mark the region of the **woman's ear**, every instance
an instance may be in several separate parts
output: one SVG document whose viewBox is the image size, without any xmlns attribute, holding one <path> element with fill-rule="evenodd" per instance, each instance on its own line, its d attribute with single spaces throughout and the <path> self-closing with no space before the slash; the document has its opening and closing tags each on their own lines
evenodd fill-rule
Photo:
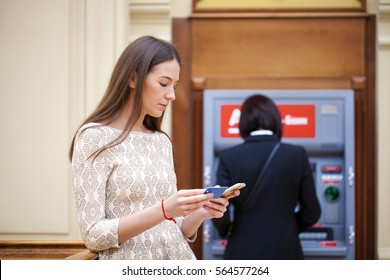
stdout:
<svg viewBox="0 0 390 280">
<path fill-rule="evenodd" d="M 129 83 L 130 88 L 134 89 L 135 87 L 136 89 L 137 79 L 137 73 L 135 72 L 134 71 L 131 75 Z"/>
</svg>

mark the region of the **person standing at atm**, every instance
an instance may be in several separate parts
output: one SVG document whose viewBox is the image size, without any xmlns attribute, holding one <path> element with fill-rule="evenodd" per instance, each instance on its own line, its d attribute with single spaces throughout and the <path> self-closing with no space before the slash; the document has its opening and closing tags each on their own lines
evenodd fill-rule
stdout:
<svg viewBox="0 0 390 280">
<path fill-rule="evenodd" d="M 244 139 L 243 143 L 221 152 L 217 173 L 217 185 L 228 186 L 236 182 L 245 182 L 247 187 L 241 190 L 240 196 L 231 199 L 229 208 L 221 219 L 212 219 L 213 223 L 222 237 L 227 237 L 227 244 L 224 255 L 224 259 L 303 259 L 303 253 L 298 235 L 302 231 L 315 224 L 319 218 L 321 213 L 320 205 L 315 190 L 312 172 L 305 149 L 300 146 L 280 142 L 282 134 L 282 126 L 281 117 L 277 107 L 271 99 L 261 94 L 256 94 L 247 98 L 243 104 L 239 124 L 240 136 Z M 260 182 L 256 184 L 259 175 L 272 150 L 278 144 L 280 144 L 263 175 Z"/>
</svg>

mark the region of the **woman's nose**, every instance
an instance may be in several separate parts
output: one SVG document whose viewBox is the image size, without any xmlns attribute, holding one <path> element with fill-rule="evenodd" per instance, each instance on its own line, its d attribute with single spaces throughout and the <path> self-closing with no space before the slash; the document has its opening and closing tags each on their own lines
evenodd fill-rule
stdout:
<svg viewBox="0 0 390 280">
<path fill-rule="evenodd" d="M 173 87 L 172 89 L 168 91 L 166 95 L 166 99 L 170 100 L 174 101 L 172 100 L 175 100 L 176 96 L 175 98 L 175 90 Z"/>
</svg>

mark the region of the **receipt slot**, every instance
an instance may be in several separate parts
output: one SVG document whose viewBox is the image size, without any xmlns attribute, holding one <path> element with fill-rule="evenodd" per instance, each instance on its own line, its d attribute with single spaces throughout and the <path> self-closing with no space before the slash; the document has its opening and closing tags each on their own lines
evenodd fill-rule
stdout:
<svg viewBox="0 0 390 280">
<path fill-rule="evenodd" d="M 316 225 L 299 234 L 305 259 L 355 259 L 355 225 L 354 216 L 355 202 L 354 193 L 355 189 L 354 180 L 354 110 L 353 91 L 349 90 L 205 90 L 204 94 L 203 137 L 203 178 L 204 188 L 215 185 L 219 157 L 219 153 L 225 149 L 243 142 L 239 135 L 238 125 L 242 104 L 247 97 L 256 93 L 264 94 L 274 100 L 281 114 L 283 127 L 282 142 L 300 145 L 306 149 L 312 169 L 316 191 L 322 211 L 321 216 Z M 203 259 L 222 259 L 227 241 L 222 239 L 209 219 L 203 223 Z"/>
</svg>

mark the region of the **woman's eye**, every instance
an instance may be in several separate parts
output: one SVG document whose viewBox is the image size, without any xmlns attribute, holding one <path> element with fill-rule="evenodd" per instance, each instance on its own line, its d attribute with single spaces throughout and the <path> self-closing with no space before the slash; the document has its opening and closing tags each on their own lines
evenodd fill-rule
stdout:
<svg viewBox="0 0 390 280">
<path fill-rule="evenodd" d="M 159 84 L 163 87 L 165 87 L 169 84 L 165 83 L 161 83 Z"/>
</svg>

